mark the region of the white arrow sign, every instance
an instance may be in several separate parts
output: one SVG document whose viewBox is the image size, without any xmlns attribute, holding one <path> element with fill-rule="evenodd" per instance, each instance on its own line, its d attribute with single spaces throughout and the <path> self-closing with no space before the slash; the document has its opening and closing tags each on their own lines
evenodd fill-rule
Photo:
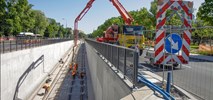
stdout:
<svg viewBox="0 0 213 100">
<path fill-rule="evenodd" d="M 171 43 L 172 49 L 178 50 L 179 49 L 178 46 L 178 42 L 175 43 L 170 36 L 168 39 Z"/>
</svg>

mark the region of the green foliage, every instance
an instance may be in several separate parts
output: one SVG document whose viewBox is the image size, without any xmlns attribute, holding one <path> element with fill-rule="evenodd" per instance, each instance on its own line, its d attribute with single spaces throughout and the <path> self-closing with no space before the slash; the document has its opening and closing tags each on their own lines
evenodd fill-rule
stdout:
<svg viewBox="0 0 213 100">
<path fill-rule="evenodd" d="M 146 29 L 154 29 L 154 22 L 152 18 L 151 20 L 151 17 L 155 17 L 145 8 L 143 8 L 138 11 L 131 11 L 130 14 L 134 19 L 134 23 L 133 21 L 132 25 L 141 25 L 146 27 Z M 98 37 L 96 36 L 100 37 L 103 36 L 105 29 L 106 31 L 108 27 L 115 23 L 119 25 L 120 26 L 124 25 L 124 23 L 123 19 L 119 16 L 120 17 L 113 17 L 107 20 L 95 30 L 93 31 L 92 35 L 89 36 L 92 37 Z"/>
<path fill-rule="evenodd" d="M 66 32 L 68 32 L 68 30 L 64 28 L 63 27 L 63 26 L 58 23 L 53 19 L 49 18 L 46 18 L 44 13 L 41 11 L 32 9 L 32 5 L 28 3 L 28 0 L 0 0 L 0 19 L 4 19 L 2 20 L 0 20 L 0 36 L 4 35 L 8 36 L 12 35 L 16 35 L 21 32 L 34 32 L 32 33 L 43 35 L 47 37 L 64 37 Z"/>
<path fill-rule="evenodd" d="M 32 14 L 31 14 L 33 19 L 35 20 L 34 27 L 32 30 L 33 33 L 37 34 L 41 34 L 43 36 L 47 26 L 48 26 L 49 22 L 48 24 L 47 18 L 46 18 L 44 13 L 39 10 L 32 10 Z"/>
<path fill-rule="evenodd" d="M 85 38 L 86 36 L 86 35 L 83 31 L 79 31 L 79 38 Z"/>
<path fill-rule="evenodd" d="M 156 25 L 156 21 L 157 7 L 157 0 L 155 0 L 151 2 L 151 6 L 149 11 L 150 11 L 152 15 L 153 16 L 149 18 L 153 21 L 152 22 L 154 27 Z"/>
<path fill-rule="evenodd" d="M 4 9 L 6 9 L 6 5 L 5 0 L 0 0 L 0 20 L 1 18 L 0 23 L 0 36 L 4 35 L 3 34 L 3 30 L 4 32 L 3 28 L 5 27 L 1 26 L 4 24 L 4 20 L 1 19 L 4 19 L 6 10 Z"/>
<path fill-rule="evenodd" d="M 183 21 L 182 23 L 181 18 L 179 15 L 177 15 L 175 11 L 171 10 L 167 10 L 166 14 L 167 18 L 169 18 L 166 23 L 166 25 L 176 25 L 174 26 L 178 25 L 176 26 L 181 25 L 179 26 L 183 25 Z M 182 9 L 181 11 L 176 12 L 178 13 L 183 13 Z"/>
<path fill-rule="evenodd" d="M 121 17 L 113 17 L 109 19 L 104 22 L 105 23 L 101 25 L 96 29 L 98 30 L 93 31 L 92 36 L 92 37 L 103 36 L 103 32 L 110 26 L 113 24 L 123 25 L 122 24 L 124 23 Z"/>
<path fill-rule="evenodd" d="M 201 6 L 199 8 L 197 15 L 197 17 L 201 19 L 202 20 L 204 20 L 207 24 L 212 26 L 213 24 L 213 5 L 212 7 L 213 3 L 213 0 L 205 0 L 205 2 L 201 4 Z"/>
</svg>

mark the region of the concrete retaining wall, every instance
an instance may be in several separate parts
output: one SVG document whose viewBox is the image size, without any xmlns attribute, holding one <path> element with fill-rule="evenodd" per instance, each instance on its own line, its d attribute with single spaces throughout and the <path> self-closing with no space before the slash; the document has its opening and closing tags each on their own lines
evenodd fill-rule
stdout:
<svg viewBox="0 0 213 100">
<path fill-rule="evenodd" d="M 66 42 L 58 43 L 39 47 L 23 50 L 18 51 L 9 53 L 1 54 L 1 96 L 0 100 L 6 100 L 21 99 L 26 100 L 30 95 L 38 86 L 44 79 L 47 75 L 54 67 L 54 66 L 66 52 L 73 44 L 73 41 L 68 41 Z"/>
<path fill-rule="evenodd" d="M 96 100 L 118 100 L 127 95 L 131 93 L 131 90 L 124 82 L 105 62 L 99 57 L 90 45 L 86 43 L 87 56 L 88 58 L 89 69 L 91 76 L 93 88 Z"/>
</svg>

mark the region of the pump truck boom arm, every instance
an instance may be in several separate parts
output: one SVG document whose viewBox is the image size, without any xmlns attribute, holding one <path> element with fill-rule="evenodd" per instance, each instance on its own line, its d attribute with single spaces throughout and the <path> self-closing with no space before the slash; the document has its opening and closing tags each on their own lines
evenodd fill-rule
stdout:
<svg viewBox="0 0 213 100">
<path fill-rule="evenodd" d="M 131 15 L 130 15 L 119 1 L 120 0 L 110 0 L 112 3 L 116 8 L 124 20 L 126 25 L 131 25 L 131 24 L 134 20 Z"/>
<path fill-rule="evenodd" d="M 93 3 L 95 0 L 90 0 L 87 4 L 86 6 L 76 18 L 74 24 L 74 42 L 75 46 L 77 46 L 78 34 L 78 21 L 80 21 L 90 9 L 91 8 Z"/>
<path fill-rule="evenodd" d="M 97 38 L 97 41 L 102 42 L 108 42 L 113 43 L 117 41 L 118 39 L 119 26 L 115 24 L 111 25 L 113 26 L 108 27 L 104 34 L 104 38 Z M 122 17 L 125 22 L 125 25 L 131 25 L 131 24 L 134 20 L 132 17 L 126 10 L 119 1 L 120 0 L 108 0 L 112 2 L 112 3 L 116 8 Z"/>
</svg>

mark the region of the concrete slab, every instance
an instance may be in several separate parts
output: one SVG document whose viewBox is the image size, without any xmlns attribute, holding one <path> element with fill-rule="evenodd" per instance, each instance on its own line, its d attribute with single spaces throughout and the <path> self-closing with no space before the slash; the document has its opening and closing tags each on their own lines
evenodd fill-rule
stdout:
<svg viewBox="0 0 213 100">
<path fill-rule="evenodd" d="M 145 86 L 141 88 L 140 88 L 137 90 L 136 90 L 132 93 L 122 98 L 121 100 L 164 100 L 161 95 L 157 94 L 154 94 L 154 93 L 151 89 L 146 86 Z"/>
</svg>

